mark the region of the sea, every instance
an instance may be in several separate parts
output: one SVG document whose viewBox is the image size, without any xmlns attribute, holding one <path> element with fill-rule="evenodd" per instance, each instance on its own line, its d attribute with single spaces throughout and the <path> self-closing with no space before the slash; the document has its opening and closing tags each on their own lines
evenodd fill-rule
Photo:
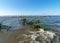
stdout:
<svg viewBox="0 0 60 43">
<path fill-rule="evenodd" d="M 60 16 L 25 16 L 22 18 L 27 18 L 29 22 L 30 21 L 33 19 L 38 20 L 39 19 L 41 23 L 45 24 L 45 26 L 47 26 L 49 28 L 57 30 L 60 30 Z M 9 30 L 14 30 L 22 27 L 22 24 L 21 17 L 0 17 L 0 23 L 3 23 L 1 24 L 11 26 L 13 27 Z"/>
</svg>

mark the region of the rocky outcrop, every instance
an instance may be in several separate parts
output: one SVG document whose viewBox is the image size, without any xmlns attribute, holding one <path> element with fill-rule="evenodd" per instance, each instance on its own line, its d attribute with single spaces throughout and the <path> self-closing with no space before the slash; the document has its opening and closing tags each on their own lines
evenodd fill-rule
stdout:
<svg viewBox="0 0 60 43">
<path fill-rule="evenodd" d="M 19 43 L 59 43 L 59 36 L 54 33 L 55 32 L 45 31 L 30 31 L 30 34 L 26 35 L 28 34 L 23 34 L 24 38 L 23 40 L 18 42 Z"/>
</svg>

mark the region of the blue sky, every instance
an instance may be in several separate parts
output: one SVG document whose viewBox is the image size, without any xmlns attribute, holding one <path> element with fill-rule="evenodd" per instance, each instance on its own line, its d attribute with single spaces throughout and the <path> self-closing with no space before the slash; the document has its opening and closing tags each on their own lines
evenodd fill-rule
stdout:
<svg viewBox="0 0 60 43">
<path fill-rule="evenodd" d="M 0 0 L 0 16 L 20 16 L 27 15 L 25 16 L 32 15 L 60 15 L 60 0 Z"/>
</svg>

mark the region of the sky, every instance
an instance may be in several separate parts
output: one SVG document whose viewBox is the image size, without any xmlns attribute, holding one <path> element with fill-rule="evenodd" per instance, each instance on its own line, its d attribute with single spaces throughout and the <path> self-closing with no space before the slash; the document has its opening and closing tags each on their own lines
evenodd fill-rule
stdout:
<svg viewBox="0 0 60 43">
<path fill-rule="evenodd" d="M 32 16 L 37 15 L 35 16 L 48 15 L 60 15 L 60 0 L 0 0 L 0 16 Z"/>
</svg>

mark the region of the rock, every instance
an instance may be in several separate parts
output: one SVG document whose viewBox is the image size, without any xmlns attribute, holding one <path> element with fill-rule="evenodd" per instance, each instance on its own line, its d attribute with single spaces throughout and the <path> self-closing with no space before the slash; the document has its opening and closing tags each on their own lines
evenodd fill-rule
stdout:
<svg viewBox="0 0 60 43">
<path fill-rule="evenodd" d="M 44 29 L 40 28 L 39 30 L 40 32 L 44 32 Z"/>
<path fill-rule="evenodd" d="M 57 37 L 60 37 L 56 35 L 54 32 L 45 31 L 41 32 L 43 31 L 32 31 L 34 32 L 30 31 L 28 32 L 32 33 L 27 35 L 25 34 L 24 33 L 24 37 L 26 37 L 24 41 L 24 43 L 59 43 L 58 39 L 59 40 L 59 38 Z M 26 40 L 27 40 L 27 41 L 26 42 Z"/>
<path fill-rule="evenodd" d="M 46 37 L 48 37 L 52 39 L 53 39 L 56 34 L 52 32 L 47 31 L 46 30 L 44 34 L 48 36 Z"/>
</svg>

